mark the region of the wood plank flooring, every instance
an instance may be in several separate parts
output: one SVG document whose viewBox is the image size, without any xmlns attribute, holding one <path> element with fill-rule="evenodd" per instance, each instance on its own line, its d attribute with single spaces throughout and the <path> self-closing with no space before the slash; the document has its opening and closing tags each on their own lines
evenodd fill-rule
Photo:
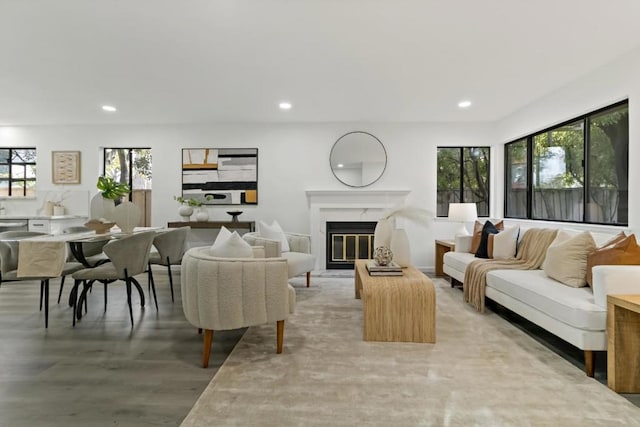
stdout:
<svg viewBox="0 0 640 427">
<path fill-rule="evenodd" d="M 71 322 L 71 308 L 66 304 L 71 281 L 67 280 L 61 303 L 56 305 L 59 280 L 52 281 L 50 300 L 49 329 L 44 329 L 44 312 L 39 311 L 39 282 L 11 282 L 0 285 L 0 426 L 98 426 L 113 425 L 124 426 L 179 425 L 242 335 L 245 329 L 215 333 L 209 369 L 201 369 L 202 338 L 184 318 L 180 297 L 179 268 L 174 269 L 175 304 L 171 300 L 166 269 L 155 267 L 159 308 L 158 312 L 148 294 L 145 309 L 141 308 L 137 294 L 132 296 L 135 327 L 130 326 L 124 282 L 109 284 L 108 311 L 104 312 L 103 284 L 96 284 L 89 298 L 88 314 L 73 328 Z M 146 292 L 146 276 L 138 276 L 139 280 Z"/>
</svg>

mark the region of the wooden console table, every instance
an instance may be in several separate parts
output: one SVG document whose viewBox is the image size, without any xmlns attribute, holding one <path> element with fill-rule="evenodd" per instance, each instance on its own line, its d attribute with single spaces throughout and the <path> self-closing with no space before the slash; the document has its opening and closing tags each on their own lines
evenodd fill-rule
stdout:
<svg viewBox="0 0 640 427">
<path fill-rule="evenodd" d="M 640 295 L 607 295 L 607 332 L 608 338 L 607 361 L 607 380 L 609 388 L 620 393 L 640 393 Z"/>
<path fill-rule="evenodd" d="M 445 253 L 455 250 L 455 241 L 439 240 L 435 240 L 435 276 L 444 276 L 443 265 L 443 257 Z"/>
<path fill-rule="evenodd" d="M 228 229 L 247 229 L 251 232 L 255 231 L 255 221 L 179 221 L 177 222 L 168 222 L 167 227 L 170 228 L 177 228 L 187 226 L 189 226 L 193 229 L 219 229 L 224 226 Z"/>
<path fill-rule="evenodd" d="M 436 329 L 435 322 L 436 298 L 434 286 L 430 279 L 414 267 L 403 268 L 403 276 L 370 276 L 366 268 L 366 260 L 355 260 L 355 287 L 356 299 L 362 295 L 363 305 L 363 340 L 368 341 L 383 341 L 404 342 L 435 343 Z"/>
</svg>

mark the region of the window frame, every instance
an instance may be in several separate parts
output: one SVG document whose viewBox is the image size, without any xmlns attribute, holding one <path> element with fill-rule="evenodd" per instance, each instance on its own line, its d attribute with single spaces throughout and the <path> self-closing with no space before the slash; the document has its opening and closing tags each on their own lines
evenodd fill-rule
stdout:
<svg viewBox="0 0 640 427">
<path fill-rule="evenodd" d="M 118 150 L 120 149 L 127 150 L 127 163 L 129 167 L 129 175 L 127 184 L 131 190 L 127 196 L 127 200 L 131 202 L 133 201 L 133 189 L 134 191 L 133 182 L 133 150 L 151 150 L 151 147 L 103 147 L 102 155 L 103 159 L 102 175 L 105 176 L 107 172 L 107 150 Z"/>
<path fill-rule="evenodd" d="M 439 169 L 437 153 L 439 149 L 458 149 L 460 162 L 458 171 L 459 175 L 459 186 L 458 191 L 460 203 L 466 203 L 464 197 L 465 185 L 464 181 L 465 167 L 464 159 L 465 161 L 464 150 L 467 149 L 471 149 L 475 148 L 480 149 L 486 149 L 488 153 L 486 169 L 487 169 L 487 173 L 486 177 L 487 181 L 487 215 L 478 214 L 478 217 L 490 217 L 491 199 L 491 146 L 470 145 L 468 146 L 437 146 L 436 149 L 436 218 L 447 218 L 447 215 L 438 215 L 438 205 L 437 195 L 438 191 L 437 176 Z"/>
<path fill-rule="evenodd" d="M 572 118 L 510 141 L 504 144 L 504 188 L 503 210 L 505 219 L 539 221 L 565 223 L 597 225 L 627 227 L 629 221 L 624 222 L 612 223 L 607 222 L 587 221 L 587 205 L 584 201 L 588 199 L 589 183 L 589 175 L 590 135 L 591 118 L 609 110 L 613 110 L 624 105 L 629 109 L 629 100 L 625 99 Z M 583 171 L 582 202 L 582 221 L 555 219 L 533 218 L 533 209 L 533 142 L 535 137 L 580 121 L 583 126 L 583 158 L 582 165 Z M 527 194 L 526 218 L 508 215 L 507 206 L 509 192 L 508 169 L 511 164 L 507 164 L 509 157 L 507 150 L 509 145 L 526 140 L 527 178 L 526 188 Z M 627 141 L 627 153 L 629 148 L 629 141 Z M 628 177 L 627 175 L 627 195 L 628 193 Z"/>
<path fill-rule="evenodd" d="M 8 166 L 8 178 L 0 178 L 0 181 L 8 183 L 8 191 L 7 196 L 2 196 L 9 198 L 23 198 L 32 197 L 27 195 L 27 182 L 33 182 L 34 184 L 33 191 L 36 192 L 37 174 L 37 147 L 3 147 L 2 150 L 8 150 L 7 162 L 0 162 L 0 166 Z M 33 162 L 16 163 L 12 161 L 13 156 L 13 152 L 19 150 L 33 150 L 35 159 Z M 24 170 L 24 178 L 13 178 L 13 167 L 22 167 Z M 19 182 L 23 183 L 22 195 L 13 194 L 13 182 Z M 32 165 L 34 170 L 36 172 L 34 178 L 27 178 L 26 170 L 28 165 Z"/>
</svg>

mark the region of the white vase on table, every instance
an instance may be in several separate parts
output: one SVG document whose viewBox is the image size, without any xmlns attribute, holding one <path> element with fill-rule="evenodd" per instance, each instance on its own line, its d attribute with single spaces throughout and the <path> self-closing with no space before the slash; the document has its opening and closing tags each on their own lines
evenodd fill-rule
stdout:
<svg viewBox="0 0 640 427">
<path fill-rule="evenodd" d="M 411 258 L 409 242 L 408 235 L 404 229 L 394 229 L 392 233 L 390 248 L 393 253 L 393 261 L 400 265 L 402 267 L 407 267 L 411 265 Z"/>
<path fill-rule="evenodd" d="M 374 249 L 378 247 L 385 247 L 389 248 L 391 240 L 393 228 L 392 220 L 388 219 L 380 219 L 377 223 L 374 232 Z"/>
<path fill-rule="evenodd" d="M 193 209 L 191 206 L 185 205 L 180 206 L 178 213 L 182 218 L 186 222 L 190 221 L 190 218 L 193 213 Z"/>
<path fill-rule="evenodd" d="M 208 212 L 205 207 L 200 207 L 195 214 L 195 220 L 201 222 L 205 222 L 209 220 L 209 216 Z"/>
<path fill-rule="evenodd" d="M 130 201 L 124 201 L 114 208 L 113 220 L 123 233 L 129 234 L 133 232 L 134 228 L 139 225 L 141 214 L 140 208 Z"/>
</svg>

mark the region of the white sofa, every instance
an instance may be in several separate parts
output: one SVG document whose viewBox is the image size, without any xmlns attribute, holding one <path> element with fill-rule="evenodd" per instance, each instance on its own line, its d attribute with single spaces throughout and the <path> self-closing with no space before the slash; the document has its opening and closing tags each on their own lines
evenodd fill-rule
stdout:
<svg viewBox="0 0 640 427">
<path fill-rule="evenodd" d="M 606 294 L 640 294 L 640 266 L 596 266 L 593 270 L 593 292 L 590 287 L 572 288 L 546 276 L 542 270 L 492 270 L 487 275 L 486 297 L 516 313 L 584 351 L 585 355 L 585 368 L 588 376 L 594 376 L 593 351 L 607 350 L 606 319 Z M 472 253 L 464 252 L 470 245 L 471 235 L 456 239 L 456 251 L 445 253 L 443 261 L 443 270 L 452 280 L 452 287 L 456 281 L 461 284 L 464 280 L 465 270 L 468 264 L 477 259 Z M 601 233 L 592 233 L 598 247 L 614 235 Z"/>
</svg>

